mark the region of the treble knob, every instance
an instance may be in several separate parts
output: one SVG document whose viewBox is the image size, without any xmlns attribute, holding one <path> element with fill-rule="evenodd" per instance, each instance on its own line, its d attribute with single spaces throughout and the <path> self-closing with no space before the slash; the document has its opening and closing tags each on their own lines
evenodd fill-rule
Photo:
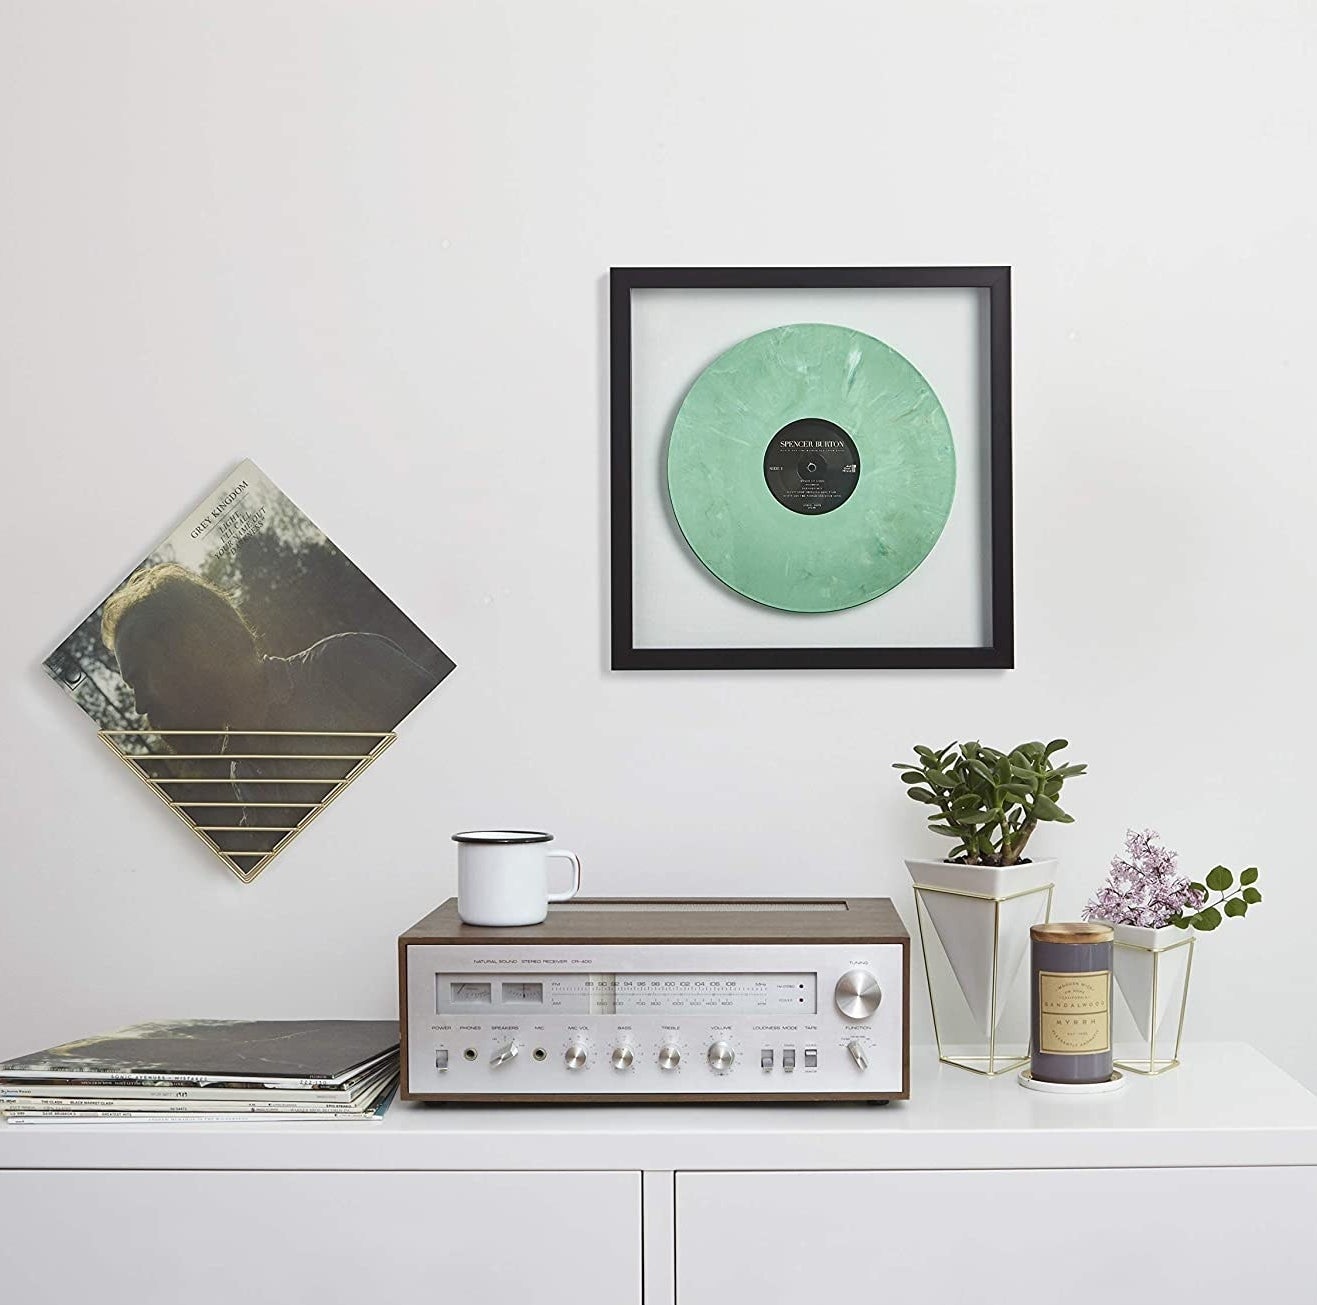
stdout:
<svg viewBox="0 0 1317 1305">
<path fill-rule="evenodd" d="M 874 976 L 866 970 L 855 969 L 841 976 L 835 987 L 834 997 L 837 1008 L 845 1018 L 856 1021 L 871 1017 L 877 1010 L 882 998 L 881 990 Z"/>
<path fill-rule="evenodd" d="M 711 1069 L 718 1073 L 725 1073 L 729 1071 L 735 1061 L 735 1053 L 731 1046 L 723 1041 L 717 1041 L 709 1047 L 707 1059 Z"/>
<path fill-rule="evenodd" d="M 634 1055 L 630 1047 L 623 1045 L 614 1048 L 611 1055 L 611 1064 L 615 1070 L 623 1071 L 629 1069 L 633 1063 Z"/>
<path fill-rule="evenodd" d="M 664 1071 L 675 1070 L 680 1066 L 681 1054 L 678 1047 L 671 1045 L 664 1045 L 658 1053 L 657 1062 L 660 1069 Z"/>
<path fill-rule="evenodd" d="M 580 1044 L 572 1044 L 567 1049 L 564 1057 L 566 1068 L 572 1071 L 576 1071 L 585 1067 L 588 1057 L 586 1048 Z"/>
</svg>

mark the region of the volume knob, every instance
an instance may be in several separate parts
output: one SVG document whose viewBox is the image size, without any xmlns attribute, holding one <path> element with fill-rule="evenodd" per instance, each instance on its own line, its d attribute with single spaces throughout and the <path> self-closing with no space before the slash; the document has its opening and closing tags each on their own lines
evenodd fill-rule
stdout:
<svg viewBox="0 0 1317 1305">
<path fill-rule="evenodd" d="M 834 996 L 836 1006 L 845 1019 L 862 1020 L 871 1017 L 877 1010 L 882 998 L 881 990 L 874 976 L 867 971 L 858 969 L 846 972 L 836 984 Z"/>
<path fill-rule="evenodd" d="M 579 1044 L 572 1044 L 567 1048 L 564 1058 L 567 1069 L 574 1071 L 584 1068 L 587 1062 L 587 1051 L 585 1047 Z"/>
<path fill-rule="evenodd" d="M 727 1042 L 717 1041 L 710 1046 L 708 1052 L 708 1062 L 711 1069 L 718 1073 L 725 1073 L 731 1069 L 735 1059 L 735 1054 L 732 1048 Z"/>
</svg>

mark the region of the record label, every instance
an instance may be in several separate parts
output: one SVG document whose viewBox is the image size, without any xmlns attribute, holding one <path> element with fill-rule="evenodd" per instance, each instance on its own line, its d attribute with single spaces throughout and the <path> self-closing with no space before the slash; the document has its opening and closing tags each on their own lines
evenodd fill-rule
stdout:
<svg viewBox="0 0 1317 1305">
<path fill-rule="evenodd" d="M 764 457 L 764 476 L 770 492 L 784 506 L 800 514 L 815 515 L 832 511 L 848 500 L 859 481 L 859 453 L 849 436 L 836 424 L 820 418 L 804 418 L 790 423 L 775 434 L 770 441 Z"/>
<path fill-rule="evenodd" d="M 674 516 L 687 545 L 712 576 L 744 598 L 784 611 L 815 613 L 842 611 L 870 601 L 900 585 L 932 553 L 951 512 L 956 482 L 956 457 L 949 421 L 931 385 L 913 364 L 885 342 L 847 326 L 806 323 L 781 326 L 750 336 L 720 354 L 696 377 L 674 420 L 667 451 L 667 483 Z"/>
</svg>

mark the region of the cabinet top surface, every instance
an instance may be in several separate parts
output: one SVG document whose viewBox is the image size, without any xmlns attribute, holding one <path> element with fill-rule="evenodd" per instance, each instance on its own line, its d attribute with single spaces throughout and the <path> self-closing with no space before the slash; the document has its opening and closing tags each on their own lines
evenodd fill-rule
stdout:
<svg viewBox="0 0 1317 1305">
<path fill-rule="evenodd" d="M 0 1125 L 0 1170 L 29 1168 L 222 1169 L 521 1169 L 674 1170 L 1050 1168 L 1317 1164 L 1317 1098 L 1252 1048 L 1238 1043 L 1190 1046 L 1180 1068 L 1153 1080 L 1131 1075 L 1123 1092 L 1089 1097 L 1060 1097 L 1026 1091 L 1009 1075 L 990 1080 L 937 1063 L 931 1047 L 912 1047 L 912 1100 L 889 1105 L 563 1106 L 454 1107 L 395 1102 L 382 1122 L 340 1124 L 148 1125 Z"/>
<path fill-rule="evenodd" d="M 526 943 L 638 944 L 671 942 L 725 944 L 904 940 L 909 935 L 889 898 L 649 899 L 578 898 L 551 906 L 546 921 L 532 926 L 497 928 L 464 925 L 457 913 L 456 899 L 450 898 L 402 935 L 400 943 L 491 945 Z"/>
</svg>

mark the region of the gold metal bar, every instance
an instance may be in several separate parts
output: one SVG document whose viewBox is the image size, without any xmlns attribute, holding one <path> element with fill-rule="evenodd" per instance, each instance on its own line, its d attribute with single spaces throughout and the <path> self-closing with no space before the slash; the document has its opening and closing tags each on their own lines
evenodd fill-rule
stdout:
<svg viewBox="0 0 1317 1305">
<path fill-rule="evenodd" d="M 124 754 L 125 759 L 133 763 L 152 762 L 168 762 L 184 760 L 222 761 L 243 760 L 276 761 L 303 760 L 334 760 L 357 761 L 369 759 L 371 754 L 315 753 L 303 754 L 271 753 L 220 753 L 186 754 L 172 753 Z"/>
<path fill-rule="evenodd" d="M 156 737 L 179 736 L 217 736 L 230 735 L 260 737 L 357 737 L 382 739 L 389 736 L 390 731 L 378 732 L 339 730 L 315 731 L 296 731 L 282 730 L 260 731 L 230 729 L 226 728 L 218 730 L 154 730 L 150 729 L 132 730 L 122 729 L 97 731 L 104 736 L 147 736 Z"/>
<path fill-rule="evenodd" d="M 238 834 L 285 834 L 292 830 L 298 830 L 298 824 L 194 824 L 194 830 L 226 830 Z"/>
<path fill-rule="evenodd" d="M 295 807 L 316 808 L 323 804 L 316 802 L 257 802 L 241 801 L 236 798 L 225 802 L 172 800 L 169 805 L 179 807 L 231 807 L 240 806 L 246 808 L 284 808 Z"/>
<path fill-rule="evenodd" d="M 337 784 L 343 781 L 343 777 L 302 778 L 289 778 L 281 779 L 240 777 L 237 782 L 245 786 L 251 784 Z M 166 778 L 142 775 L 143 781 L 150 785 L 183 784 L 224 784 L 231 785 L 235 782 L 232 777 L 172 778 Z"/>
</svg>

